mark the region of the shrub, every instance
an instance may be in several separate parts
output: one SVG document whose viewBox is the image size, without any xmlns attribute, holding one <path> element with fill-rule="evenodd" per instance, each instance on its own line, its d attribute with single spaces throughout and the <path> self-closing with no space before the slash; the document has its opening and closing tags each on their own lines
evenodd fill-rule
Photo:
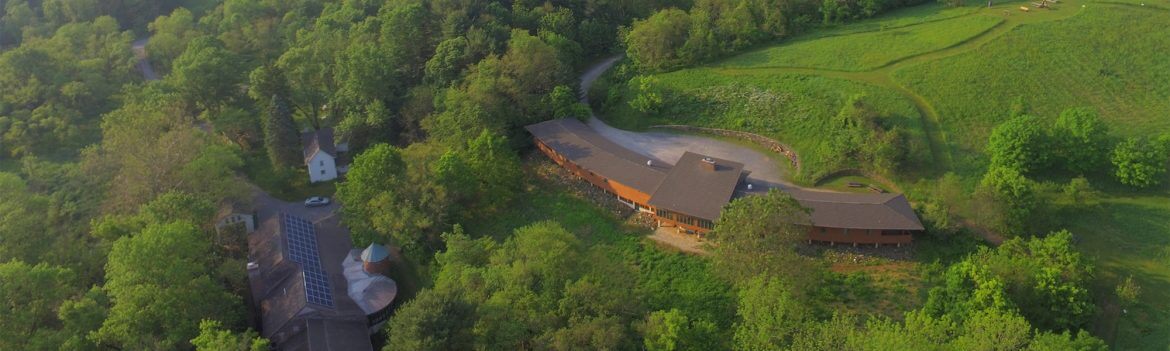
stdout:
<svg viewBox="0 0 1170 351">
<path fill-rule="evenodd" d="M 1146 188 L 1159 185 L 1167 171 L 1168 155 L 1166 148 L 1143 138 L 1129 138 L 1115 146 L 1112 156 L 1112 162 L 1115 168 L 1115 178 L 1123 184 L 1139 188 Z"/>
</svg>

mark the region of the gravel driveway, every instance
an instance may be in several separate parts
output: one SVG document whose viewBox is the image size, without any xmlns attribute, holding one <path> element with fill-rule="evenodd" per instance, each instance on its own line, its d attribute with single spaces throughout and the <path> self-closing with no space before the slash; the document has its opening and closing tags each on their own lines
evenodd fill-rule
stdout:
<svg viewBox="0 0 1170 351">
<path fill-rule="evenodd" d="M 136 65 L 143 75 L 145 80 L 149 81 L 158 80 L 160 79 L 153 69 L 149 61 L 149 58 L 145 50 L 145 48 L 149 40 L 149 37 L 137 40 L 132 43 L 132 49 L 137 59 Z"/>
<path fill-rule="evenodd" d="M 794 185 L 784 179 L 782 169 L 775 156 L 771 156 L 747 147 L 719 140 L 701 136 L 663 132 L 635 132 L 618 129 L 608 125 L 593 114 L 588 122 L 589 126 L 608 139 L 635 152 L 659 161 L 674 164 L 687 151 L 744 163 L 745 170 L 749 171 L 748 182 L 756 185 L 759 190 L 774 187 L 786 188 Z M 621 56 L 617 56 L 606 60 L 586 70 L 581 77 L 581 101 L 588 105 L 587 91 L 598 77 L 612 66 Z"/>
<path fill-rule="evenodd" d="M 332 197 L 330 205 L 325 206 L 308 208 L 301 201 L 287 202 L 273 197 L 257 187 L 253 189 L 253 205 L 259 220 L 267 219 L 279 212 L 284 212 L 305 218 L 313 222 L 326 222 L 329 220 L 336 219 L 339 205 Z M 342 227 L 335 230 L 349 233 Z"/>
</svg>

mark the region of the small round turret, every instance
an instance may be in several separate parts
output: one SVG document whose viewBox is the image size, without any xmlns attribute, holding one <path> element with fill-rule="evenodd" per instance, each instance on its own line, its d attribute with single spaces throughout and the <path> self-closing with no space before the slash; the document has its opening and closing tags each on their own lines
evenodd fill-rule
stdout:
<svg viewBox="0 0 1170 351">
<path fill-rule="evenodd" d="M 391 263 L 390 260 L 390 253 L 387 247 L 375 243 L 370 245 L 362 251 L 361 258 L 364 270 L 369 273 L 372 274 L 388 275 Z"/>
</svg>

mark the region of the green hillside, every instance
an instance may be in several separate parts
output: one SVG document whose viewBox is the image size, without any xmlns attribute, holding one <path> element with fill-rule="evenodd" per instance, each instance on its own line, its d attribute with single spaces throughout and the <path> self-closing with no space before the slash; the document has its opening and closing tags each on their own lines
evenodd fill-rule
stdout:
<svg viewBox="0 0 1170 351">
<path fill-rule="evenodd" d="M 1000 18 L 982 15 L 974 15 L 900 28 L 881 30 L 871 32 L 799 41 L 771 47 L 737 56 L 720 63 L 722 67 L 746 68 L 757 67 L 796 67 L 851 71 L 869 70 L 887 65 L 904 58 L 953 46 L 985 32 L 1004 21 Z"/>
<path fill-rule="evenodd" d="M 1170 12 L 1124 6 L 1094 5 L 1069 20 L 1024 25 L 981 47 L 967 53 L 898 70 L 894 78 L 925 98 L 934 106 L 951 141 L 963 152 L 979 152 L 991 128 L 1006 119 L 1013 103 L 1021 98 L 1033 114 L 1052 119 L 1063 109 L 1080 106 L 1093 107 L 1107 120 L 1114 131 L 1122 135 L 1146 134 L 1170 130 L 1170 55 L 1165 54 L 1170 36 Z"/>
<path fill-rule="evenodd" d="M 839 155 L 833 154 L 828 133 L 839 128 L 838 113 L 852 97 L 858 97 L 889 122 L 904 131 L 910 144 L 910 159 L 914 162 L 926 162 L 930 157 L 919 115 L 913 104 L 893 91 L 869 84 L 841 79 L 792 73 L 750 72 L 727 72 L 717 69 L 699 68 L 654 76 L 658 85 L 664 87 L 667 100 L 661 113 L 647 115 L 636 112 L 627 104 L 617 104 L 610 120 L 624 128 L 639 129 L 658 124 L 682 124 L 747 131 L 762 134 L 787 143 L 801 155 L 804 179 L 829 172 L 842 165 Z M 624 88 L 625 100 L 632 99 L 637 92 Z"/>
</svg>

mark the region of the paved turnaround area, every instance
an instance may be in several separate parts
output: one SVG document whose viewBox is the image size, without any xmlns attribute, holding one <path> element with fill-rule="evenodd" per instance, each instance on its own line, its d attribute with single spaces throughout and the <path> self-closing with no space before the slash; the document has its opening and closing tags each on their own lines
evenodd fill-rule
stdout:
<svg viewBox="0 0 1170 351">
<path fill-rule="evenodd" d="M 703 136 L 652 131 L 648 132 L 635 132 L 618 129 L 610 126 L 592 114 L 587 124 L 601 135 L 617 144 L 650 158 L 673 165 L 687 151 L 743 163 L 745 170 L 750 172 L 747 181 L 761 191 L 773 187 L 786 188 L 795 186 L 783 178 L 782 169 L 777 160 L 780 155 L 770 156 L 754 149 L 732 143 Z M 617 56 L 605 60 L 591 67 L 582 74 L 580 87 L 582 103 L 589 104 L 587 93 L 595 80 L 603 73 L 612 67 L 622 56 Z"/>
</svg>

